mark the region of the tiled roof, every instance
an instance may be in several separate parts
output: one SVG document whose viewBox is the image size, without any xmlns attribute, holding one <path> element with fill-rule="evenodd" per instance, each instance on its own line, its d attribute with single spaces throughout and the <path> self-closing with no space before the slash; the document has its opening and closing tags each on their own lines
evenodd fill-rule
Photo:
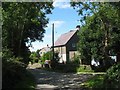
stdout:
<svg viewBox="0 0 120 90">
<path fill-rule="evenodd" d="M 67 44 L 67 43 L 70 39 L 76 32 L 78 30 L 72 30 L 67 33 L 63 34 L 59 37 L 55 43 L 55 46 L 59 46 Z"/>
</svg>

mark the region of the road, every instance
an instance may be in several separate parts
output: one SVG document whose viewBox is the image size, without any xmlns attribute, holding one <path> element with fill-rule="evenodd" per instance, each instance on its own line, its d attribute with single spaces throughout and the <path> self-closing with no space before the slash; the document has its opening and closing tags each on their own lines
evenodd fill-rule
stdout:
<svg viewBox="0 0 120 90">
<path fill-rule="evenodd" d="M 40 69 L 29 69 L 30 72 L 35 76 L 37 84 L 36 89 L 39 90 L 47 90 L 45 89 L 51 90 L 66 89 L 72 90 L 74 88 L 80 90 L 82 89 L 80 85 L 81 83 L 85 81 L 89 78 L 93 76 L 93 74 L 83 74 L 67 73 L 61 73 L 48 71 Z"/>
</svg>

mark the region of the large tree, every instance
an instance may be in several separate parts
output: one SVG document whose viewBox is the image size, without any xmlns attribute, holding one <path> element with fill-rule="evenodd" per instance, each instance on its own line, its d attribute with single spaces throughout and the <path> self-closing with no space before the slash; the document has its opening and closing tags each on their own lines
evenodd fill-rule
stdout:
<svg viewBox="0 0 120 90">
<path fill-rule="evenodd" d="M 110 52 L 117 54 L 120 52 L 119 48 L 120 48 L 118 44 L 120 43 L 119 37 L 120 35 L 120 20 L 119 15 L 120 11 L 119 7 L 119 3 L 114 3 L 96 2 L 85 2 L 87 3 L 81 2 L 72 2 L 71 5 L 75 8 L 76 8 L 79 15 L 83 16 L 84 17 L 80 20 L 83 22 L 83 27 L 81 31 L 80 32 L 80 39 L 81 39 L 79 43 L 79 51 L 82 53 L 84 52 L 81 52 L 86 50 L 87 53 L 90 53 L 88 55 L 101 61 L 102 60 L 104 60 L 104 64 L 106 61 L 108 64 L 109 56 Z M 86 54 L 82 55 L 84 54 L 80 54 L 86 58 Z M 117 5 L 117 6 L 114 5 L 118 4 Z"/>
<path fill-rule="evenodd" d="M 28 61 L 28 54 L 29 50 L 28 47 L 31 46 L 31 42 L 33 42 L 37 40 L 42 41 L 42 39 L 44 36 L 45 30 L 44 28 L 48 26 L 46 26 L 47 24 L 49 19 L 46 16 L 46 14 L 51 14 L 51 10 L 53 9 L 52 2 L 27 2 L 29 3 L 23 2 L 3 2 L 2 4 L 3 12 L 2 10 L 3 18 L 3 28 L 2 26 L 3 34 L 3 49 L 7 48 L 8 49 L 10 50 L 15 57 L 17 57 L 19 56 L 24 58 L 24 62 L 27 63 Z M 28 46 L 26 46 L 26 43 L 28 43 Z"/>
</svg>

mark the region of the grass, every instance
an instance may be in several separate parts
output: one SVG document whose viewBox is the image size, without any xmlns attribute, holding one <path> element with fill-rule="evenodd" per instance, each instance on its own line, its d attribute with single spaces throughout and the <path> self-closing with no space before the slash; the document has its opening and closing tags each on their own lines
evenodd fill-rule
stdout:
<svg viewBox="0 0 120 90">
<path fill-rule="evenodd" d="M 95 76 L 91 78 L 85 82 L 80 85 L 87 88 L 104 88 L 102 87 L 103 85 L 104 75 L 95 75 Z"/>
<path fill-rule="evenodd" d="M 22 81 L 21 81 L 15 86 L 16 90 L 22 89 L 21 90 L 23 89 L 28 90 L 35 90 L 35 87 L 36 85 L 34 76 L 29 72 L 28 71 L 24 74 L 26 75 L 24 76 Z"/>
<path fill-rule="evenodd" d="M 81 65 L 81 66 L 77 68 L 77 73 L 86 72 L 88 73 L 91 72 L 89 73 L 94 72 L 91 68 L 90 65 Z"/>
</svg>

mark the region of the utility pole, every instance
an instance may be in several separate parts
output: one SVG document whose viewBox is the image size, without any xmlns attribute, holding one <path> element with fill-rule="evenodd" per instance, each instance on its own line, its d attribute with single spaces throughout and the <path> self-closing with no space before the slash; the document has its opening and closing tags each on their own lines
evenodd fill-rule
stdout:
<svg viewBox="0 0 120 90">
<path fill-rule="evenodd" d="M 54 22 L 52 25 L 52 49 L 53 55 L 52 60 L 54 60 Z"/>
</svg>

